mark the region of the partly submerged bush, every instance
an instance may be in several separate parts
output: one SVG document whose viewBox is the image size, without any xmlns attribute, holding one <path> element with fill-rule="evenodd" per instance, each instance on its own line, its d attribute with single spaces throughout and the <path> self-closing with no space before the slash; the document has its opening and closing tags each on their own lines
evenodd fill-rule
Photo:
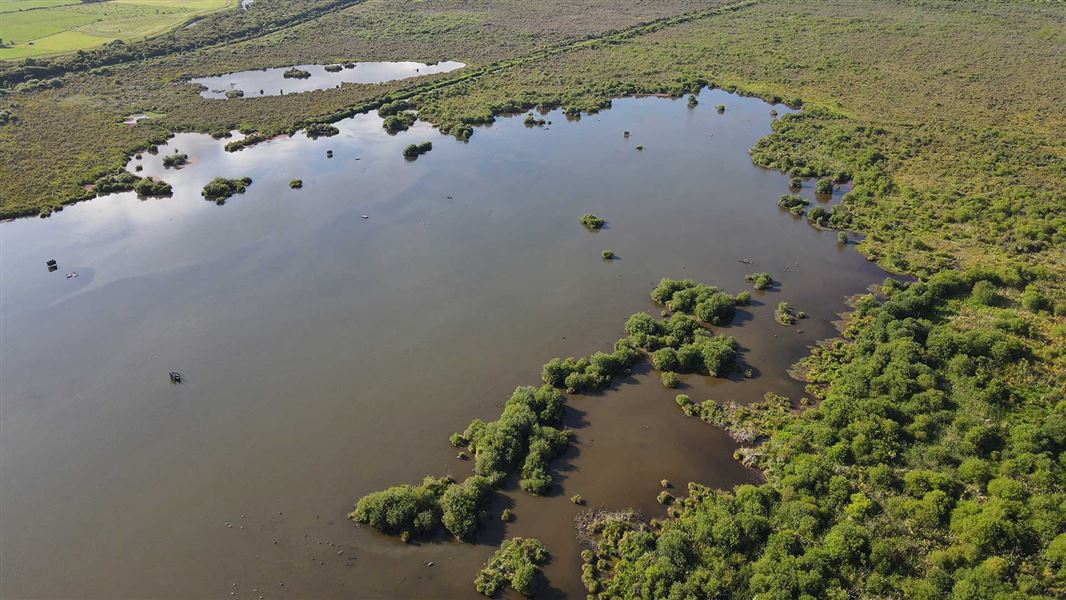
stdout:
<svg viewBox="0 0 1066 600">
<path fill-rule="evenodd" d="M 330 137 L 339 134 L 339 129 L 336 127 L 327 123 L 312 123 L 305 128 L 306 135 L 312 139 L 316 139 L 320 137 Z"/>
<path fill-rule="evenodd" d="M 416 120 L 416 116 L 412 113 L 406 112 L 389 115 L 383 119 L 383 127 L 390 132 L 395 132 L 404 131 L 411 127 Z"/>
<path fill-rule="evenodd" d="M 172 194 L 172 186 L 168 183 L 164 181 L 148 178 L 144 178 L 137 181 L 134 186 L 134 190 L 138 196 L 151 197 L 167 196 Z"/>
<path fill-rule="evenodd" d="M 221 204 L 227 198 L 236 193 L 243 193 L 252 182 L 251 177 L 244 177 L 237 179 L 229 179 L 220 177 L 216 177 L 212 181 L 205 185 L 202 191 L 202 195 L 206 199 L 215 201 Z"/>
<path fill-rule="evenodd" d="M 581 216 L 580 222 L 587 228 L 591 230 L 599 230 L 605 225 L 606 221 L 603 219 L 591 213 L 587 213 Z"/>
<path fill-rule="evenodd" d="M 311 77 L 311 73 L 307 71 L 294 67 L 293 67 L 283 72 L 283 77 L 286 78 L 305 79 Z"/>
<path fill-rule="evenodd" d="M 432 143 L 428 141 L 418 144 L 411 144 L 404 148 L 403 154 L 405 158 L 412 160 L 423 154 L 432 150 Z"/>
<path fill-rule="evenodd" d="M 548 560 L 548 553 L 540 541 L 532 538 L 515 537 L 509 540 L 505 540 L 477 575 L 474 583 L 477 591 L 491 598 L 503 587 L 508 584 L 519 593 L 531 598 L 535 591 L 539 567 Z"/>
<path fill-rule="evenodd" d="M 163 157 L 162 165 L 166 168 L 177 167 L 188 163 L 188 155 L 183 153 L 177 153 Z"/>
<path fill-rule="evenodd" d="M 402 485 L 371 493 L 359 500 L 354 511 L 348 515 L 352 520 L 370 525 L 387 534 L 397 534 L 406 539 L 418 534 L 428 534 L 434 531 L 440 523 L 441 515 L 440 499 L 448 488 L 455 483 L 449 478 L 438 479 L 428 476 L 420 486 Z"/>
</svg>

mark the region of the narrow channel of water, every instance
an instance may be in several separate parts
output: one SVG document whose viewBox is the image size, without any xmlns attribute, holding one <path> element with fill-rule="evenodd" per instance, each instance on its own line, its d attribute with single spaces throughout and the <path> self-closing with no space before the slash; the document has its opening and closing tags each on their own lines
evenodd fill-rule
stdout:
<svg viewBox="0 0 1066 600">
<path fill-rule="evenodd" d="M 297 65 L 293 67 L 282 67 L 243 71 L 217 76 L 190 79 L 191 83 L 205 86 L 200 95 L 206 99 L 227 99 L 227 91 L 240 90 L 245 98 L 281 95 L 333 88 L 345 83 L 374 84 L 451 71 L 465 67 L 464 63 L 453 61 L 444 61 L 432 64 L 408 61 L 395 62 L 352 62 L 329 65 Z M 306 77 L 285 77 L 285 73 L 291 69 L 307 73 Z"/>
<path fill-rule="evenodd" d="M 468 144 L 441 135 L 424 123 L 390 136 L 374 114 L 339 122 L 340 136 L 310 140 L 301 133 L 230 154 L 208 136 L 182 134 L 135 164 L 175 185 L 174 197 L 144 200 L 123 193 L 70 207 L 50 218 L 0 223 L 0 378 L 3 382 L 0 424 L 0 595 L 7 597 L 157 598 L 446 597 L 477 598 L 472 577 L 503 536 L 538 536 L 554 556 L 546 571 L 556 596 L 583 597 L 569 495 L 580 493 L 593 506 L 636 507 L 656 516 L 660 479 L 727 487 L 760 477 L 731 459 L 735 445 L 720 431 L 682 414 L 654 375 L 641 371 L 602 395 L 569 397 L 567 423 L 576 429 L 577 441 L 558 466 L 562 486 L 548 499 L 507 490 L 475 545 L 443 541 L 407 545 L 344 519 L 355 501 L 367 492 L 433 475 L 468 473 L 446 438 L 475 418 L 495 418 L 514 386 L 539 382 L 540 366 L 550 358 L 609 349 L 631 312 L 655 309 L 647 294 L 661 276 L 692 277 L 735 291 L 749 289 L 744 274 L 765 269 L 780 281 L 724 330 L 737 336 L 757 376 L 753 380 L 687 377 L 684 391 L 696 399 L 755 401 L 767 390 L 797 396 L 803 389 L 785 371 L 815 340 L 835 334 L 831 324 L 849 297 L 884 275 L 855 251 L 775 206 L 789 178 L 752 165 L 746 150 L 770 131 L 770 106 L 758 100 L 705 90 L 696 109 L 666 98 L 619 99 L 611 110 L 570 123 L 557 111 L 544 116 L 552 125 L 527 129 L 519 116 L 479 129 Z M 215 176 L 254 178 L 249 190 L 219 206 L 200 198 L 200 188 Z M 780 327 L 771 316 L 780 299 L 811 315 L 799 328 Z M 590 234 L 577 221 L 587 211 L 607 218 L 607 228 Z M 403 146 L 430 140 L 434 149 L 414 161 L 403 160 Z M 192 159 L 184 169 L 163 169 L 161 157 L 180 150 Z M 505 526 L 497 518 L 511 504 L 517 520 Z M 187 382 L 171 385 L 169 370 L 182 371 Z M 605 262 L 599 253 L 609 247 L 619 259 Z"/>
</svg>

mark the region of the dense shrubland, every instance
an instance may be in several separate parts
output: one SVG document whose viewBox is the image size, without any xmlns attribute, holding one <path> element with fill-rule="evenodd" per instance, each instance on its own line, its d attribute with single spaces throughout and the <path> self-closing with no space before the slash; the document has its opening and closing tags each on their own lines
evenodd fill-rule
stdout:
<svg viewBox="0 0 1066 600">
<path fill-rule="evenodd" d="M 589 590 L 606 598 L 716 597 L 895 597 L 924 598 L 1061 597 L 1066 559 L 1066 497 L 1061 459 L 1066 442 L 1066 399 L 1051 373 L 1061 367 L 1062 351 L 1052 351 L 1059 367 L 1047 362 L 1046 334 L 1062 345 L 1066 331 L 1045 312 L 1026 316 L 987 306 L 996 293 L 1015 298 L 1031 274 L 970 271 L 940 273 L 927 281 L 891 287 L 886 301 L 862 296 L 847 324 L 844 339 L 822 345 L 804 364 L 815 407 L 796 413 L 787 399 L 771 396 L 764 405 L 722 407 L 710 400 L 698 406 L 682 395 L 677 401 L 685 412 L 726 427 L 741 441 L 768 440 L 747 457 L 766 471 L 768 483 L 718 492 L 693 484 L 676 517 L 645 528 L 628 523 L 602 527 L 596 551 L 586 557 Z"/>
</svg>

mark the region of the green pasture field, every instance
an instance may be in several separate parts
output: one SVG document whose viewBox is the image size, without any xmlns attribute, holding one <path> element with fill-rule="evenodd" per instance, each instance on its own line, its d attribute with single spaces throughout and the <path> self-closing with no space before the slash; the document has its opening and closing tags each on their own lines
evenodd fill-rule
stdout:
<svg viewBox="0 0 1066 600">
<path fill-rule="evenodd" d="M 103 2 L 70 4 L 68 0 L 4 0 L 0 23 L 0 37 L 6 46 L 0 49 L 0 61 L 50 55 L 92 48 L 119 39 L 126 41 L 148 37 L 169 30 L 196 17 L 236 5 L 236 0 L 114 0 Z"/>
</svg>

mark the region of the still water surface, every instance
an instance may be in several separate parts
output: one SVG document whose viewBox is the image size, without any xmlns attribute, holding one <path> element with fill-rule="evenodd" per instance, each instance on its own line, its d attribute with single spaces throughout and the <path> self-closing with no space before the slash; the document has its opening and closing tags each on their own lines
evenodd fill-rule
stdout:
<svg viewBox="0 0 1066 600">
<path fill-rule="evenodd" d="M 723 331 L 737 336 L 756 378 L 725 380 L 688 376 L 683 390 L 697 400 L 754 401 L 768 391 L 798 396 L 803 389 L 784 372 L 816 339 L 829 337 L 845 299 L 884 275 L 854 251 L 775 206 L 789 178 L 753 166 L 746 152 L 771 126 L 770 107 L 760 101 L 706 90 L 697 109 L 662 97 L 618 100 L 612 109 L 571 123 L 554 111 L 546 128 L 526 128 L 518 116 L 479 130 L 469 144 L 446 137 L 422 123 L 399 135 L 386 134 L 373 114 L 342 121 L 338 137 L 309 140 L 302 133 L 230 154 L 207 135 L 182 135 L 136 163 L 175 185 L 173 198 L 141 200 L 125 193 L 70 207 L 50 218 L 0 224 L 0 396 L 0 595 L 7 597 L 163 598 L 478 597 L 471 580 L 503 536 L 539 536 L 554 556 L 546 571 L 554 595 L 583 598 L 570 495 L 580 493 L 592 506 L 637 507 L 650 515 L 663 515 L 655 500 L 661 478 L 726 487 L 760 478 L 731 459 L 735 446 L 721 431 L 684 416 L 647 366 L 603 395 L 569 397 L 567 424 L 576 429 L 576 442 L 558 466 L 561 485 L 551 498 L 534 498 L 512 489 L 498 500 L 476 545 L 439 541 L 407 545 L 344 519 L 358 497 L 382 487 L 450 473 L 462 479 L 471 468 L 446 441 L 473 418 L 494 419 L 514 386 L 538 383 L 540 366 L 553 356 L 582 355 L 610 347 L 631 312 L 655 309 L 647 294 L 661 276 L 693 277 L 736 292 L 748 288 L 744 274 L 766 269 L 780 281 Z M 198 195 L 204 183 L 219 176 L 254 178 L 249 191 L 217 206 Z M 774 324 L 772 307 L 783 299 L 812 316 L 797 329 Z M 430 140 L 434 150 L 412 162 L 402 159 L 403 146 Z M 606 217 L 608 227 L 590 234 L 577 221 L 587 211 Z M 180 170 L 162 168 L 161 157 L 180 150 L 193 162 Z M 517 520 L 504 526 L 497 515 L 511 505 Z M 182 371 L 187 382 L 172 386 L 169 370 Z M 60 270 L 49 274 L 44 262 L 55 258 Z M 609 247 L 619 260 L 600 259 Z"/>
<path fill-rule="evenodd" d="M 244 98 L 272 96 L 333 88 L 345 83 L 374 84 L 432 74 L 449 72 L 466 66 L 463 62 L 446 61 L 430 64 L 408 61 L 395 62 L 368 62 L 346 63 L 352 67 L 342 67 L 340 71 L 331 72 L 326 70 L 326 65 L 303 65 L 242 71 L 218 76 L 191 79 L 191 83 L 206 86 L 199 94 L 208 99 L 227 99 L 226 91 L 233 89 L 244 91 Z M 305 78 L 285 78 L 283 74 L 292 67 L 308 72 L 312 76 Z"/>
</svg>

